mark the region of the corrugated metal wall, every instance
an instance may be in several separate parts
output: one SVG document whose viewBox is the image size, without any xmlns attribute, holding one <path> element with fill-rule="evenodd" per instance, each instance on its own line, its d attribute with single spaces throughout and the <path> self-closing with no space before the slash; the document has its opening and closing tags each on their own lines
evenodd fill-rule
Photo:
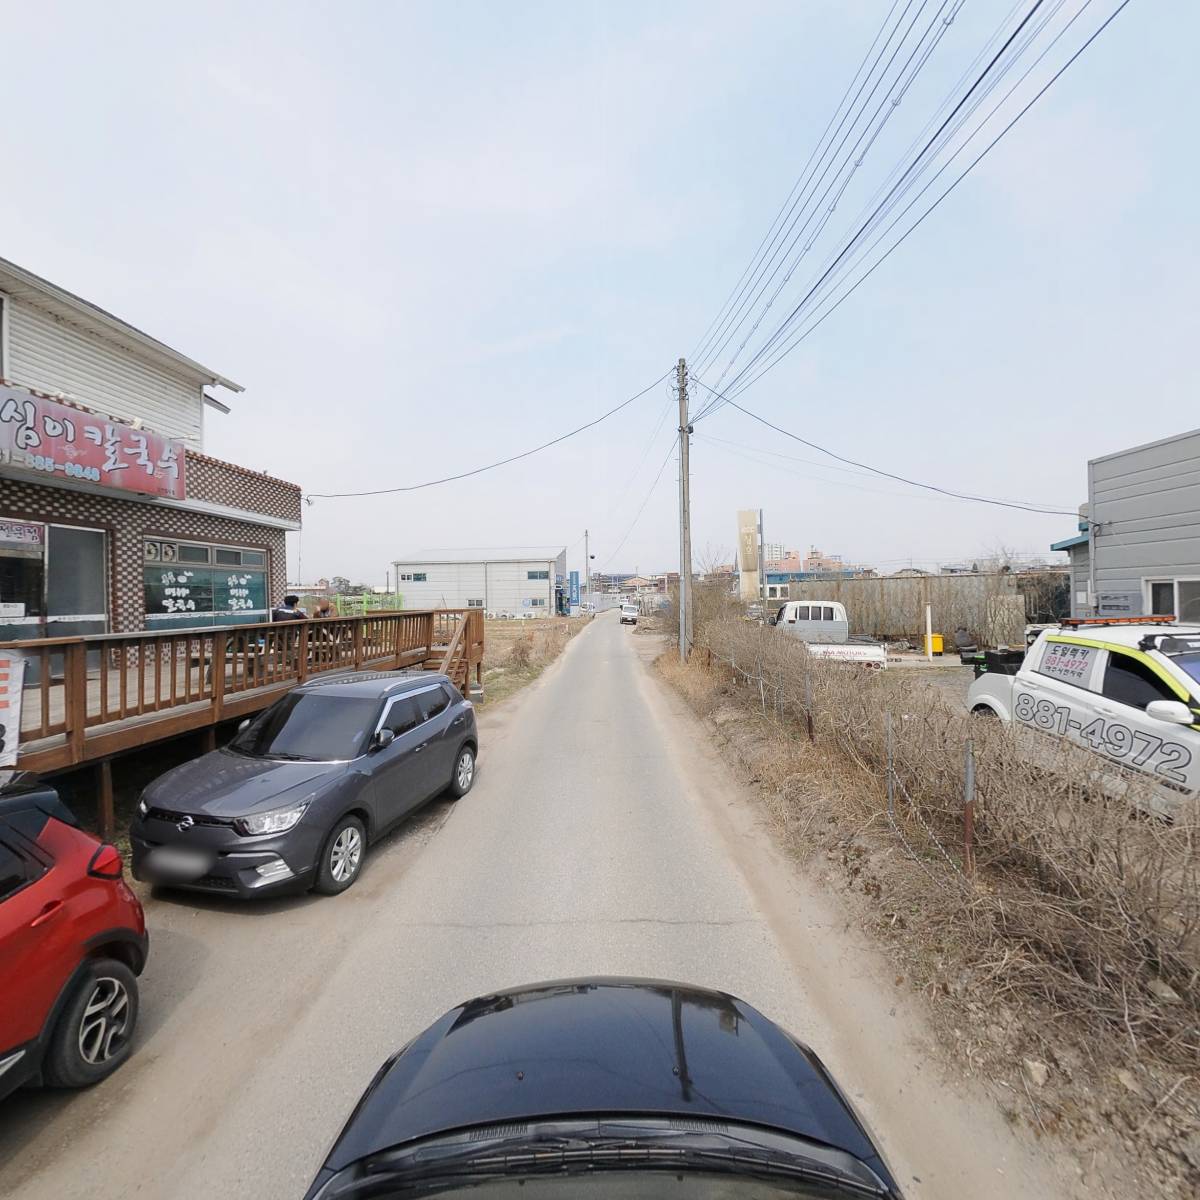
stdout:
<svg viewBox="0 0 1200 1200">
<path fill-rule="evenodd" d="M 555 560 L 542 559 L 516 562 L 404 563 L 394 567 L 401 576 L 396 583 L 406 609 L 467 607 L 469 600 L 483 600 L 486 611 L 554 615 Z M 528 578 L 529 572 L 547 572 L 549 579 L 533 580 Z M 427 577 L 425 581 L 404 580 L 403 574 L 423 574 Z"/>
<path fill-rule="evenodd" d="M 149 428 L 199 450 L 202 442 L 203 403 L 200 386 L 148 363 L 24 301 L 8 301 L 9 358 L 8 377 L 14 382 L 38 391 L 67 393 L 83 405 L 114 416 L 140 419 Z"/>
<path fill-rule="evenodd" d="M 1188 434 L 1091 461 L 1089 465 L 1089 514 L 1099 527 L 1096 534 L 1095 583 L 1099 612 L 1123 615 L 1145 611 L 1144 581 L 1149 578 L 1200 577 L 1200 430 Z"/>
</svg>

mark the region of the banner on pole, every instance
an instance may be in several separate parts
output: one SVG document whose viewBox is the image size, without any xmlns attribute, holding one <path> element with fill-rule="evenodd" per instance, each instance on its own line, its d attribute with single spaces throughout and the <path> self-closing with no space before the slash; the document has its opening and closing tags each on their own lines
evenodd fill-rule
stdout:
<svg viewBox="0 0 1200 1200">
<path fill-rule="evenodd" d="M 25 665 L 25 656 L 20 652 L 0 649 L 0 768 L 12 767 L 16 765 L 21 721 L 21 706 Z"/>
</svg>

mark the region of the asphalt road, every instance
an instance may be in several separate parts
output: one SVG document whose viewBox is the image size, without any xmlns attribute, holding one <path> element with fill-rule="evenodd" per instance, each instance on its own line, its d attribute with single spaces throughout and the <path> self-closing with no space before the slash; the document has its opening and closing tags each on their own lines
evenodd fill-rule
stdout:
<svg viewBox="0 0 1200 1200">
<path fill-rule="evenodd" d="M 741 786 L 700 724 L 648 669 L 653 643 L 604 614 L 576 639 L 536 686 L 483 717 L 479 776 L 473 792 L 457 805 L 439 801 L 375 850 L 358 885 L 339 898 L 298 898 L 249 907 L 209 898 L 156 896 L 146 902 L 153 943 L 143 986 L 141 1034 L 133 1059 L 107 1083 L 84 1094 L 21 1093 L 0 1105 L 0 1193 L 28 1200 L 300 1196 L 354 1102 L 384 1058 L 458 1001 L 508 985 L 582 974 L 625 974 L 670 978 L 731 990 L 754 1004 L 817 1048 L 873 1127 L 910 1196 L 950 1200 L 1072 1195 L 1014 1138 L 992 1105 L 935 1066 L 921 1021 L 842 913 L 774 852 Z"/>
</svg>

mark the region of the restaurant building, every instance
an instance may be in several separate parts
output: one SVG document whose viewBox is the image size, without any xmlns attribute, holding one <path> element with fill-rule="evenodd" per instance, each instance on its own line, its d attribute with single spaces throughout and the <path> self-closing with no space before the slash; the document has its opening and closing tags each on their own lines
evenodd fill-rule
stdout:
<svg viewBox="0 0 1200 1200">
<path fill-rule="evenodd" d="M 301 496 L 298 486 L 203 454 L 205 414 L 230 409 L 206 388 L 240 393 L 242 387 L 90 303 L 0 258 L 0 641 L 109 632 L 214 626 L 266 620 L 286 581 L 285 533 L 300 528 Z"/>
</svg>

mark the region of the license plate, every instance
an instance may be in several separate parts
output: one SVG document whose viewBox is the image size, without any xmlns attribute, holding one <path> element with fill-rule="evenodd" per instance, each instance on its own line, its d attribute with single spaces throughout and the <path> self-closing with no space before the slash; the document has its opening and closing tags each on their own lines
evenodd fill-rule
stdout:
<svg viewBox="0 0 1200 1200">
<path fill-rule="evenodd" d="M 190 882 L 205 874 L 212 867 L 213 855 L 200 850 L 172 847 L 159 847 L 151 851 L 146 864 L 148 874 L 164 882 Z"/>
</svg>

